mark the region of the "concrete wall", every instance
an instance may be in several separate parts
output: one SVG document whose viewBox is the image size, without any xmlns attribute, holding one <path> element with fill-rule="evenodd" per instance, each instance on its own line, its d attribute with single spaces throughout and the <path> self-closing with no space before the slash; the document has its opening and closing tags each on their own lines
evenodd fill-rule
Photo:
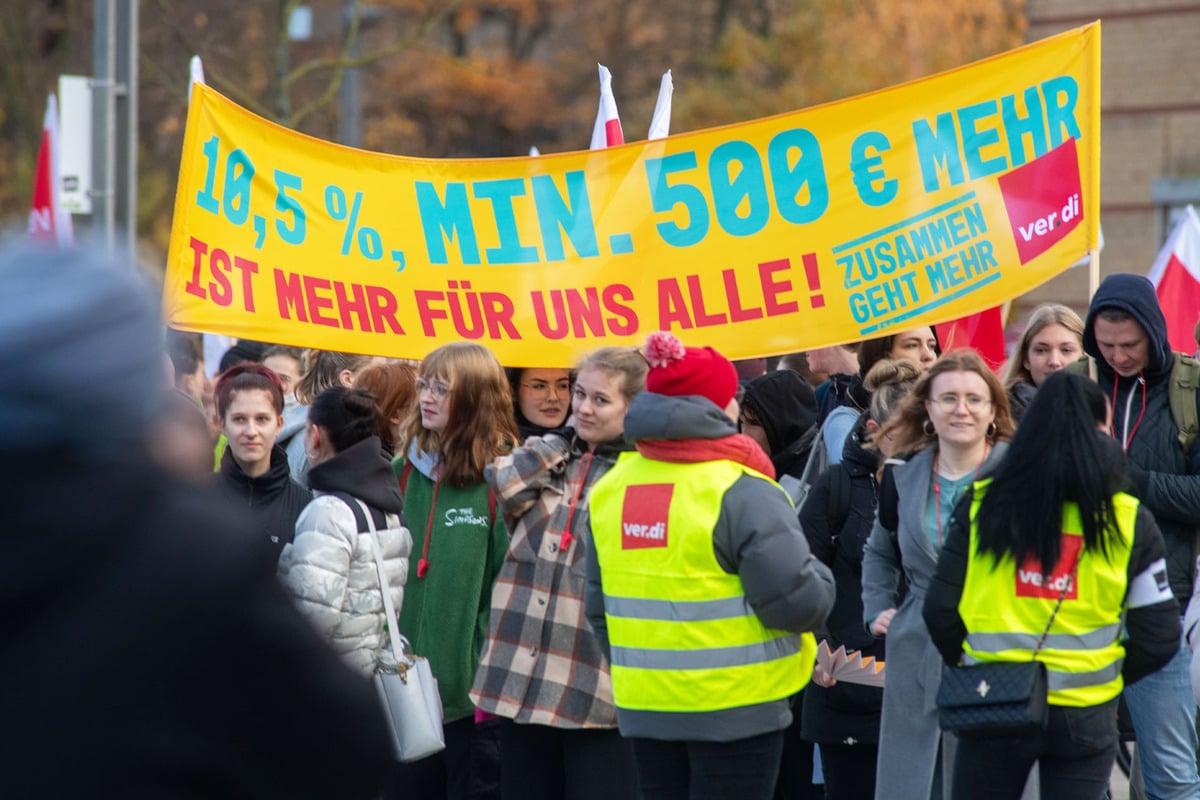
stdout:
<svg viewBox="0 0 1200 800">
<path fill-rule="evenodd" d="M 1178 186 L 1194 180 L 1200 188 L 1200 3 L 1195 0 L 1026 0 L 1029 42 L 1100 19 L 1102 23 L 1101 184 L 1101 222 L 1105 243 L 1101 258 L 1101 274 L 1122 271 L 1146 274 L 1166 234 L 1164 208 L 1154 201 L 1154 182 L 1173 178 Z M 1010 319 L 1010 328 L 1020 328 L 1027 313 L 1037 303 L 1051 300 L 1086 309 L 1088 290 L 1086 268 L 1077 268 L 1056 278 L 1019 300 Z"/>
</svg>

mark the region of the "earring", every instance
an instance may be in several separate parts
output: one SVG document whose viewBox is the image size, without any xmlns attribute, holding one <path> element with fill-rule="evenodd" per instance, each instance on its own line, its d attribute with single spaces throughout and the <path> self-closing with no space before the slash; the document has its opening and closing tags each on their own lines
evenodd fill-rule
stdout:
<svg viewBox="0 0 1200 800">
<path fill-rule="evenodd" d="M 988 439 L 993 439 L 996 434 L 997 428 L 994 422 L 989 422 L 985 434 Z"/>
<path fill-rule="evenodd" d="M 935 429 L 930 419 L 926 419 L 923 424 L 922 429 L 925 435 L 930 436 L 935 435 Z"/>
</svg>

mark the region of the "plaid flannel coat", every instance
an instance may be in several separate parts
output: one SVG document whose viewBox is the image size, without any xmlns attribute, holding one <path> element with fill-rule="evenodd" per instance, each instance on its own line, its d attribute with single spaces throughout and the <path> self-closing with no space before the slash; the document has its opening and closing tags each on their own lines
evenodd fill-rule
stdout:
<svg viewBox="0 0 1200 800">
<path fill-rule="evenodd" d="M 521 722 L 564 728 L 616 728 L 609 666 L 585 617 L 583 599 L 586 580 L 586 548 L 590 546 L 588 498 L 592 485 L 613 466 L 624 444 L 621 440 L 589 451 L 581 440 L 553 435 L 528 438 L 523 445 L 486 468 L 485 473 L 512 534 L 509 549 L 493 588 L 489 630 L 470 696 L 481 710 Z"/>
</svg>

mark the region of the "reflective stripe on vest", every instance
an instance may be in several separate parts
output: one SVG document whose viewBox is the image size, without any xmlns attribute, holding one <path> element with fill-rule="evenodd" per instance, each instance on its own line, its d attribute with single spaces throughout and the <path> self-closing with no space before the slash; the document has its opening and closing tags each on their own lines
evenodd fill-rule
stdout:
<svg viewBox="0 0 1200 800">
<path fill-rule="evenodd" d="M 633 453 L 622 455 L 617 465 L 593 487 L 590 502 L 593 543 L 600 566 L 610 644 L 614 699 L 618 708 L 659 711 L 706 711 L 750 705 L 788 697 L 806 685 L 815 656 L 815 638 L 765 628 L 746 600 L 739 576 L 726 573 L 715 558 L 712 535 L 723 496 L 741 475 L 765 476 L 728 460 L 677 465 L 650 460 Z"/>
<path fill-rule="evenodd" d="M 1064 505 L 1062 527 L 1062 556 L 1050 575 L 1044 575 L 1037 559 L 1018 565 L 1008 556 L 997 564 L 991 556 L 978 553 L 977 514 L 990 480 L 977 482 L 971 509 L 970 558 L 958 610 L 968 632 L 964 645 L 964 663 L 1030 660 L 1065 584 L 1068 591 L 1036 658 L 1047 666 L 1049 697 L 1051 705 L 1080 707 L 1100 704 L 1116 696 L 1122 688 L 1121 668 L 1124 656 L 1121 635 L 1128 566 L 1139 501 L 1126 494 L 1116 494 L 1112 501 L 1119 535 L 1109 542 L 1109 555 L 1083 550 L 1081 517 L 1075 504 Z M 1071 569 L 1078 562 L 1071 582 Z"/>
</svg>

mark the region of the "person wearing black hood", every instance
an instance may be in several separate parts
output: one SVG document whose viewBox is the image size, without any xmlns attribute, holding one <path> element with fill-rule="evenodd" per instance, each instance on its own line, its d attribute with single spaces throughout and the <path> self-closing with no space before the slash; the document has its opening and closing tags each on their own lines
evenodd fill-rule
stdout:
<svg viewBox="0 0 1200 800">
<path fill-rule="evenodd" d="M 740 407 L 739 424 L 740 431 L 756 442 L 771 460 L 777 479 L 790 491 L 788 478 L 799 479 L 802 475 L 812 447 L 819 433 L 817 404 L 813 389 L 803 377 L 790 370 L 779 370 L 751 379 L 746 385 Z M 821 790 L 812 784 L 814 753 L 813 743 L 801 740 L 801 706 L 805 692 L 801 690 L 791 702 L 795 711 L 792 722 L 784 734 L 783 752 L 775 797 L 790 800 L 821 797 Z"/>
<path fill-rule="evenodd" d="M 789 370 L 779 370 L 754 378 L 746 384 L 739 421 L 741 431 L 756 441 L 771 460 L 779 479 L 786 475 L 796 478 L 801 476 L 818 431 L 817 425 L 818 411 L 813 389 L 799 374 Z"/>
<path fill-rule="evenodd" d="M 296 520 L 312 498 L 313 493 L 291 480 L 286 451 L 276 442 L 283 425 L 284 398 L 280 379 L 262 364 L 250 363 L 235 366 L 219 376 L 214 392 L 216 408 L 221 428 L 229 443 L 219 465 L 220 485 L 238 507 L 250 509 L 273 569 L 283 548 L 293 538 Z"/>
<path fill-rule="evenodd" d="M 1172 371 L 1181 356 L 1171 351 L 1165 321 L 1152 284 L 1144 276 L 1114 273 L 1102 282 L 1090 304 L 1083 332 L 1083 350 L 1097 361 L 1098 382 L 1112 404 L 1112 421 L 1108 431 L 1124 448 L 1135 495 L 1155 516 L 1166 542 L 1167 581 L 1184 610 L 1191 595 L 1197 527 L 1200 523 L 1200 448 L 1193 443 L 1188 453 L 1181 446 L 1178 426 L 1171 412 L 1169 393 Z M 1148 798 L 1200 798 L 1200 777 L 1197 773 L 1195 711 L 1189 676 L 1190 655 L 1183 645 L 1176 657 L 1164 668 L 1125 688 L 1125 697 L 1134 725 Z"/>
</svg>

